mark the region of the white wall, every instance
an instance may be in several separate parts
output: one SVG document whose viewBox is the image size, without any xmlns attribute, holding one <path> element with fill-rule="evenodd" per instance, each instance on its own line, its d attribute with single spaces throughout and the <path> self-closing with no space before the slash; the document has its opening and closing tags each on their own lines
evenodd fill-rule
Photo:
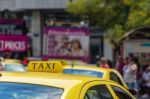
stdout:
<svg viewBox="0 0 150 99">
<path fill-rule="evenodd" d="M 28 9 L 62 9 L 66 8 L 66 3 L 70 0 L 0 0 L 0 11 L 2 11 L 6 9 L 7 9 L 11 11 L 21 10 Z"/>
<path fill-rule="evenodd" d="M 129 53 L 150 53 L 150 40 L 131 40 L 129 41 L 125 41 L 124 44 L 124 57 L 127 57 Z"/>
<path fill-rule="evenodd" d="M 11 10 L 11 11 L 15 9 L 15 0 L 0 0 L 0 11 L 3 11 L 7 9 L 7 10 Z"/>
<path fill-rule="evenodd" d="M 32 35 L 33 47 L 33 56 L 38 56 L 36 57 L 41 56 L 41 20 L 40 11 L 33 11 L 32 14 L 32 22 L 31 31 Z M 36 35 L 38 36 L 35 36 Z"/>
<path fill-rule="evenodd" d="M 19 9 L 56 9 L 54 8 L 59 9 L 60 8 L 61 9 L 66 7 L 66 2 L 69 0 L 16 0 L 16 8 Z"/>
<path fill-rule="evenodd" d="M 107 40 L 104 40 L 104 57 L 105 57 L 110 60 L 113 61 L 113 51 L 112 46 L 113 48 L 112 44 L 109 44 L 111 43 Z"/>
</svg>

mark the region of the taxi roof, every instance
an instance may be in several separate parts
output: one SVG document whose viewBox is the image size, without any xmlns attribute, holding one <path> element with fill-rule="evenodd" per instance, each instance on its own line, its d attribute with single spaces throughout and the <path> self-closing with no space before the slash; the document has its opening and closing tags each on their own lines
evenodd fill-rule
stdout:
<svg viewBox="0 0 150 99">
<path fill-rule="evenodd" d="M 95 65 L 96 66 L 92 65 L 74 65 L 76 66 L 65 65 L 67 66 L 63 66 L 63 69 L 67 68 L 65 69 L 77 69 L 88 70 L 99 71 L 107 73 L 106 72 L 108 73 L 113 71 L 114 73 L 116 70 L 110 68 L 106 68 L 98 67 Z"/>
<path fill-rule="evenodd" d="M 22 63 L 16 62 L 8 62 L 4 61 L 0 63 L 5 64 L 11 64 L 16 65 L 20 64 L 24 65 Z"/>
<path fill-rule="evenodd" d="M 0 82 L 12 82 L 23 83 L 36 84 L 50 86 L 61 88 L 71 88 L 71 87 L 79 84 L 83 84 L 90 81 L 96 80 L 100 80 L 105 81 L 103 80 L 98 78 L 92 77 L 82 76 L 72 75 L 64 74 L 58 73 L 60 74 L 54 73 L 49 73 L 33 72 L 28 72 L 24 73 L 18 72 L 0 72 L 1 76 L 0 78 Z"/>
<path fill-rule="evenodd" d="M 2 62 L 6 62 L 15 63 L 21 63 L 21 60 L 15 59 L 3 59 Z"/>
</svg>

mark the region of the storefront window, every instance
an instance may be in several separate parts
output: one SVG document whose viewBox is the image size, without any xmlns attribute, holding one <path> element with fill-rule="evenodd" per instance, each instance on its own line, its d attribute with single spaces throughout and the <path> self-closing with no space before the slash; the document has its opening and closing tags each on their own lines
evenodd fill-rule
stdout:
<svg viewBox="0 0 150 99">
<path fill-rule="evenodd" d="M 25 22 L 26 24 L 27 29 L 28 27 L 28 32 L 31 32 L 32 22 L 32 17 L 31 13 L 25 13 L 22 18 Z"/>
</svg>

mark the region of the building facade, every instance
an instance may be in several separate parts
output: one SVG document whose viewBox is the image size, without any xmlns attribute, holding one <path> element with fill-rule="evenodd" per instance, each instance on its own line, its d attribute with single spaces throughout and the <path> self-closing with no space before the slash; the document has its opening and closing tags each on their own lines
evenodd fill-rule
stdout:
<svg viewBox="0 0 150 99">
<path fill-rule="evenodd" d="M 150 62 L 149 63 L 150 55 L 150 38 L 149 40 L 150 36 L 150 27 L 148 26 L 146 27 L 141 27 L 130 31 L 125 34 L 120 41 L 120 45 L 121 43 L 120 47 L 122 54 L 125 57 L 129 57 L 127 56 L 132 55 L 136 57 L 137 57 L 141 65 L 141 66 L 145 64 L 149 64 Z"/>
<path fill-rule="evenodd" d="M 41 56 L 41 38 L 42 28 L 46 22 L 46 17 L 47 18 L 49 17 L 47 16 L 53 15 L 59 13 L 64 13 L 64 9 L 66 8 L 66 3 L 70 0 L 0 0 L 0 17 L 3 18 L 10 18 L 8 17 L 15 18 L 20 18 L 26 21 L 26 23 L 28 30 L 28 35 L 31 37 L 32 41 L 33 52 L 33 56 Z M 47 20 L 51 20 L 49 19 L 47 19 Z"/>
<path fill-rule="evenodd" d="M 73 26 L 77 27 L 84 23 L 84 21 L 80 22 L 82 21 L 77 17 L 70 14 L 65 11 L 66 6 L 67 2 L 71 1 L 73 0 L 0 0 L 0 18 L 8 18 L 15 19 L 17 18 L 25 20 L 28 31 L 27 35 L 30 37 L 30 46 L 32 46 L 32 56 L 37 57 L 41 56 L 42 54 L 43 47 L 42 43 L 43 35 L 43 30 L 45 26 Z M 90 41 L 90 49 L 89 47 L 91 59 L 92 63 L 95 63 L 95 58 L 97 55 L 102 56 L 103 56 L 103 33 L 98 30 L 99 31 L 96 30 L 95 34 L 93 33 L 91 34 Z M 84 24 L 87 26 L 88 26 L 88 24 Z M 90 31 L 93 32 L 93 31 L 94 30 Z"/>
</svg>

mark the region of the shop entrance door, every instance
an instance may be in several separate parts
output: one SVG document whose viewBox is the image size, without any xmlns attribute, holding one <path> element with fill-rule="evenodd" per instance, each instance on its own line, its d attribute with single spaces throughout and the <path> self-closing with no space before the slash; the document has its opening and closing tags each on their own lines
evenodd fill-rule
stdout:
<svg viewBox="0 0 150 99">
<path fill-rule="evenodd" d="M 94 64 L 98 61 L 99 58 L 103 56 L 103 38 L 99 36 L 100 37 L 91 37 L 90 42 L 90 55 L 91 63 Z"/>
</svg>

